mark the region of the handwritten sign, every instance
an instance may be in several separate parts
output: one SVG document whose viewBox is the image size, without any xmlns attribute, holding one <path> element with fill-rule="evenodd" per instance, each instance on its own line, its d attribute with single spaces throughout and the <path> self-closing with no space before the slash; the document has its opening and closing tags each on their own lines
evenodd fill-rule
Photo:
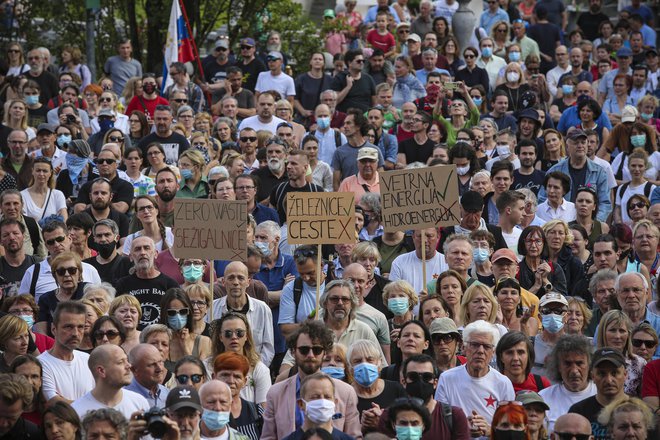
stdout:
<svg viewBox="0 0 660 440">
<path fill-rule="evenodd" d="M 234 260 L 247 261 L 247 201 L 230 201 L 210 199 L 176 199 L 174 201 L 174 231 L 175 238 L 173 251 L 177 258 L 184 258 Z"/>
<path fill-rule="evenodd" d="M 415 169 L 380 172 L 380 182 L 382 209 L 382 221 L 385 231 L 392 232 L 460 224 L 460 213 L 458 197 L 458 183 L 456 170 L 454 165 L 438 166 Z"/>
<path fill-rule="evenodd" d="M 356 241 L 355 226 L 355 216 L 354 193 L 332 193 L 289 192 L 287 196 L 287 203 L 286 207 L 288 228 L 288 242 L 294 244 L 337 244 L 352 243 Z"/>
</svg>

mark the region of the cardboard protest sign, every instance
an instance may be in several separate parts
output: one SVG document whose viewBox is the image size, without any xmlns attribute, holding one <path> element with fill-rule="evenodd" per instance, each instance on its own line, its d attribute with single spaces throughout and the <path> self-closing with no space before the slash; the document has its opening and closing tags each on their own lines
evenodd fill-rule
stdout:
<svg viewBox="0 0 660 440">
<path fill-rule="evenodd" d="M 447 165 L 405 170 L 398 170 L 381 172 L 379 177 L 381 193 L 382 211 L 382 223 L 386 232 L 404 231 L 434 227 L 455 225 L 460 223 L 460 216 L 457 173 L 454 165 Z"/>
<path fill-rule="evenodd" d="M 288 230 L 288 242 L 294 244 L 335 244 L 352 243 L 356 241 L 354 193 L 323 192 L 289 192 L 287 195 L 286 206 Z"/>
<path fill-rule="evenodd" d="M 199 199 L 177 198 L 174 201 L 174 226 L 173 230 L 175 238 L 173 253 L 178 258 L 193 258 L 213 260 L 247 260 L 247 201 L 230 201 L 211 199 Z"/>
</svg>

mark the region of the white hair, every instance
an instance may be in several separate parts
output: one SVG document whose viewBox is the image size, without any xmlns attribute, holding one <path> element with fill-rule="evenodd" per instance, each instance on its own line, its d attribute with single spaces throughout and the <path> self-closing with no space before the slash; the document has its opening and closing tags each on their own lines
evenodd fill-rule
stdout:
<svg viewBox="0 0 660 440">
<path fill-rule="evenodd" d="M 515 191 L 519 192 L 525 196 L 525 203 L 530 203 L 532 207 L 532 212 L 536 212 L 536 208 L 538 207 L 538 201 L 536 195 L 528 188 L 520 188 Z"/>
<path fill-rule="evenodd" d="M 269 220 L 270 221 L 265 221 L 257 225 L 257 227 L 255 230 L 255 234 L 259 231 L 266 231 L 270 238 L 281 238 L 281 231 L 280 227 L 275 221 Z"/>
<path fill-rule="evenodd" d="M 116 290 L 111 284 L 106 282 L 95 284 L 97 283 L 91 283 L 86 285 L 83 290 L 83 299 L 92 293 L 98 291 L 102 291 L 105 293 L 109 303 L 114 299 L 116 294 Z"/>
<path fill-rule="evenodd" d="M 619 274 L 615 282 L 615 286 L 614 287 L 617 292 L 618 293 L 620 289 L 620 283 L 623 278 L 627 276 L 634 276 L 638 277 L 642 281 L 644 289 L 648 290 L 649 285 L 647 279 L 641 273 L 637 272 L 625 272 L 627 273 L 623 273 Z"/>
<path fill-rule="evenodd" d="M 226 178 L 230 178 L 229 173 L 227 169 L 223 166 L 219 165 L 220 166 L 215 166 L 209 171 L 208 176 L 212 176 L 217 175 L 223 176 Z"/>
<path fill-rule="evenodd" d="M 477 320 L 467 325 L 463 330 L 463 341 L 470 342 L 472 334 L 483 334 L 490 335 L 492 339 L 492 343 L 495 347 L 498 344 L 500 335 L 499 331 L 495 325 L 488 322 L 484 320 Z"/>
</svg>

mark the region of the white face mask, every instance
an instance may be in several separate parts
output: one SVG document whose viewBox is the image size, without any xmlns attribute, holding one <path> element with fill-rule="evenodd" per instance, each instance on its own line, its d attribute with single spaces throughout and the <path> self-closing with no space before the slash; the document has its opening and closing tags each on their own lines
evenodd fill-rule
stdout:
<svg viewBox="0 0 660 440">
<path fill-rule="evenodd" d="M 324 399 L 316 399 L 318 400 L 304 401 L 306 405 L 305 412 L 308 418 L 313 422 L 318 424 L 330 421 L 335 414 L 335 404 L 333 401 Z"/>
<path fill-rule="evenodd" d="M 468 164 L 467 166 L 461 167 L 456 166 L 457 173 L 459 176 L 463 176 L 467 174 L 469 171 L 470 167 Z"/>
<path fill-rule="evenodd" d="M 518 72 L 512 71 L 506 73 L 506 77 L 508 81 L 513 83 L 517 82 L 520 78 L 520 74 Z"/>
<path fill-rule="evenodd" d="M 510 146 L 508 145 L 497 145 L 496 147 L 498 155 L 500 158 L 505 159 L 510 156 L 511 152 L 510 151 Z"/>
</svg>

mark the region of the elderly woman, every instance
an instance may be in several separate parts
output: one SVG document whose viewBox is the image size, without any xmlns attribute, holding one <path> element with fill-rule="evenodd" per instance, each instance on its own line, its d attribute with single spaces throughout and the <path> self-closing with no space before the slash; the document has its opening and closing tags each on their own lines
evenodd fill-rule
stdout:
<svg viewBox="0 0 660 440">
<path fill-rule="evenodd" d="M 577 106 L 580 122 L 576 127 L 585 130 L 592 130 L 598 133 L 598 139 L 607 139 L 609 135 L 609 131 L 606 127 L 599 125 L 595 122 L 602 114 L 602 110 L 599 104 L 594 99 L 586 99 L 580 101 Z"/>
<path fill-rule="evenodd" d="M 335 343 L 330 351 L 325 353 L 322 363 L 321 371 L 336 379 L 341 380 L 349 384 L 352 384 L 354 379 L 352 369 L 349 364 L 346 351 L 346 347 L 343 344 Z"/>
<path fill-rule="evenodd" d="M 95 304 L 82 298 L 81 303 L 85 305 L 86 311 L 85 320 L 85 324 L 83 332 L 83 337 L 79 345 L 78 349 L 89 354 L 93 349 L 95 347 L 92 334 L 92 329 L 97 320 L 102 316 L 102 312 Z"/>
<path fill-rule="evenodd" d="M 406 396 L 406 392 L 398 381 L 385 380 L 380 378 L 380 371 L 385 366 L 381 364 L 381 352 L 380 347 L 370 340 L 361 339 L 352 342 L 347 354 L 348 361 L 353 373 L 354 380 L 352 385 L 358 397 L 357 408 L 361 416 L 364 411 L 372 408 L 375 403 L 382 408 L 387 407 L 394 398 Z"/>
<path fill-rule="evenodd" d="M 39 312 L 39 308 L 31 294 L 22 294 L 20 295 L 7 297 L 3 300 L 1 310 L 5 313 L 16 316 L 24 320 L 28 326 L 31 338 L 35 343 L 38 352 L 41 353 L 53 347 L 54 341 L 52 338 L 42 333 L 33 332 L 33 327 Z"/>
<path fill-rule="evenodd" d="M 584 284 L 579 282 L 584 280 L 584 271 L 582 263 L 578 258 L 574 256 L 570 247 L 573 240 L 573 236 L 570 232 L 568 225 L 564 220 L 550 220 L 542 226 L 547 242 L 547 261 L 553 264 L 554 268 L 561 267 L 565 276 L 567 289 L 567 293 L 572 296 L 581 296 Z"/>
<path fill-rule="evenodd" d="M 569 297 L 567 299 L 569 305 L 568 308 L 567 320 L 565 328 L 567 334 L 577 334 L 584 335 L 591 320 L 593 313 L 584 300 L 580 297 Z"/>
<path fill-rule="evenodd" d="M 173 337 L 170 346 L 170 355 L 169 360 L 174 363 L 183 356 L 190 355 L 204 359 L 208 357 L 211 353 L 211 340 L 206 336 L 195 334 L 193 330 L 192 305 L 189 298 L 181 288 L 170 288 L 161 301 L 161 310 L 165 312 L 160 314 L 160 323 L 169 327 L 173 333 Z"/>
<path fill-rule="evenodd" d="M 494 290 L 494 294 L 499 304 L 499 309 L 501 313 L 501 323 L 510 331 L 520 331 L 530 336 L 535 336 L 539 328 L 539 323 L 537 319 L 528 315 L 523 315 L 523 308 L 520 283 L 514 278 L 504 277 L 497 280 Z"/>
<path fill-rule="evenodd" d="M 219 355 L 226 352 L 233 352 L 243 355 L 248 359 L 250 367 L 246 379 L 246 384 L 241 391 L 241 397 L 246 400 L 264 406 L 266 402 L 266 394 L 271 386 L 270 370 L 260 361 L 260 356 L 256 351 L 251 329 L 248 321 L 244 314 L 229 312 L 213 322 L 211 328 L 213 350 L 212 355 L 213 360 Z"/>
<path fill-rule="evenodd" d="M 415 70 L 412 62 L 410 58 L 406 56 L 401 55 L 395 58 L 394 69 L 396 80 L 393 89 L 392 105 L 399 109 L 405 102 L 412 102 L 419 98 L 426 97 L 426 91 L 423 84 L 419 81 L 415 75 Z"/>
<path fill-rule="evenodd" d="M 229 172 L 229 177 L 233 180 L 240 175 L 246 173 L 246 166 L 243 155 L 239 153 L 232 151 L 223 154 L 222 161 L 221 159 L 220 165 L 224 166 Z"/>
<path fill-rule="evenodd" d="M 639 194 L 635 194 L 629 198 L 626 204 L 626 211 L 631 222 L 632 227 L 635 228 L 639 223 L 646 219 L 650 205 L 650 201 L 646 196 Z M 653 264 L 653 261 L 650 261 L 651 265 Z"/>
<path fill-rule="evenodd" d="M 138 329 L 142 316 L 142 311 L 140 303 L 134 296 L 128 295 L 122 295 L 111 302 L 109 309 L 108 314 L 117 318 L 124 328 L 126 332 L 125 340 L 122 344 L 122 348 L 128 353 L 133 348 L 140 343 L 140 337 L 141 333 Z"/>
<path fill-rule="evenodd" d="M 478 192 L 483 198 L 489 193 L 493 191 L 492 184 L 490 177 L 490 172 L 487 170 L 480 170 L 471 177 L 470 184 L 470 190 Z"/>
<path fill-rule="evenodd" d="M 445 317 L 434 319 L 430 324 L 429 329 L 435 355 L 435 359 L 437 366 L 441 373 L 457 366 L 465 364 L 465 358 L 457 354 L 462 341 L 461 334 L 452 318 Z"/>
<path fill-rule="evenodd" d="M 5 315 L 0 318 L 0 350 L 2 350 L 2 355 L 0 355 L 0 373 L 6 373 L 10 371 L 10 366 L 16 357 L 27 354 L 30 337 L 28 325 L 23 319 L 13 315 Z"/>
<path fill-rule="evenodd" d="M 457 92 L 460 92 L 464 100 L 459 98 L 452 100 L 449 112 L 450 118 L 446 120 L 442 114 L 441 108 L 443 100 L 438 100 L 433 111 L 433 117 L 443 125 L 447 133 L 447 144 L 450 148 L 454 146 L 457 140 L 458 131 L 464 128 L 468 128 L 479 125 L 479 121 L 480 115 L 478 107 L 474 103 L 465 82 L 460 82 L 459 90 L 454 92 L 456 97 Z"/>
<path fill-rule="evenodd" d="M 247 358 L 239 353 L 231 352 L 227 352 L 217 355 L 213 361 L 213 378 L 226 383 L 230 387 L 232 400 L 231 405 L 229 426 L 252 440 L 257 440 L 261 437 L 262 419 L 264 408 L 260 405 L 256 404 L 241 397 L 241 392 L 248 380 L 248 375 L 250 368 L 250 364 Z"/>
<path fill-rule="evenodd" d="M 383 303 L 387 305 L 387 309 L 394 316 L 388 320 L 391 342 L 391 349 L 390 353 L 391 359 L 395 359 L 395 356 L 399 351 L 396 346 L 398 341 L 401 327 L 407 322 L 414 319 L 413 310 L 419 302 L 418 295 L 410 284 L 404 280 L 399 280 L 389 283 L 384 287 L 382 295 Z"/>
<path fill-rule="evenodd" d="M 119 320 L 113 316 L 101 316 L 94 324 L 91 331 L 92 339 L 94 348 L 100 345 L 109 344 L 120 346 L 124 345 L 126 338 L 126 330 Z"/>
<path fill-rule="evenodd" d="M 109 283 L 104 282 L 99 284 L 93 284 L 91 283 L 87 284 L 83 290 L 83 299 L 88 300 L 99 308 L 102 314 L 108 314 L 110 306 L 116 295 L 116 289 Z"/>
<path fill-rule="evenodd" d="M 535 358 L 534 348 L 532 342 L 528 336 L 519 331 L 511 331 L 502 336 L 496 347 L 496 360 L 499 371 L 510 379 L 516 393 L 524 390 L 537 392 L 552 385 L 546 377 L 531 373 Z"/>
<path fill-rule="evenodd" d="M 519 264 L 520 269 L 519 276 L 521 287 L 535 294 L 540 297 L 544 294 L 550 291 L 554 291 L 564 294 L 566 293 L 566 279 L 562 268 L 556 265 L 550 266 L 547 260 L 547 247 L 546 236 L 543 229 L 538 226 L 528 226 L 522 232 L 518 244 L 518 254 L 524 257 Z"/>
<path fill-rule="evenodd" d="M 464 327 L 473 322 L 481 320 L 494 324 L 502 335 L 506 333 L 507 329 L 500 324 L 496 324 L 498 305 L 497 300 L 492 293 L 489 287 L 480 283 L 474 283 L 466 290 L 461 301 L 461 305 L 459 315 L 460 316 Z"/>
<path fill-rule="evenodd" d="M 236 196 L 234 187 L 233 180 L 224 176 L 222 176 L 214 180 L 214 185 L 210 186 L 210 191 L 209 198 L 217 199 L 222 200 L 236 200 Z"/>
<path fill-rule="evenodd" d="M 504 70 L 504 82 L 497 86 L 495 90 L 503 90 L 509 97 L 508 111 L 517 111 L 521 109 L 522 102 L 521 98 L 525 92 L 530 91 L 530 86 L 526 82 L 522 69 L 519 63 L 514 62 L 510 62 Z"/>
<path fill-rule="evenodd" d="M 78 300 L 82 298 L 84 285 L 87 283 L 82 282 L 82 264 L 79 256 L 72 252 L 64 252 L 54 257 L 50 260 L 50 265 L 57 288 L 41 295 L 38 302 L 39 308 L 39 316 L 36 325 L 35 330 L 44 334 L 50 334 L 50 331 L 53 315 L 57 306 L 61 301 L 74 300 Z"/>
<path fill-rule="evenodd" d="M 364 288 L 363 298 L 365 302 L 383 313 L 388 317 L 392 317 L 394 315 L 388 310 L 387 301 L 383 301 L 383 293 L 385 286 L 390 282 L 376 273 L 376 269 L 379 265 L 381 261 L 381 256 L 376 244 L 372 242 L 362 242 L 357 244 L 351 253 L 351 262 L 356 262 L 363 266 L 367 272 L 368 281 Z"/>
<path fill-rule="evenodd" d="M 650 431 L 655 427 L 654 415 L 648 405 L 643 401 L 637 398 L 625 395 L 607 405 L 601 412 L 598 418 L 598 422 L 602 425 L 607 427 L 612 440 L 626 440 L 630 439 L 641 440 L 646 440 Z"/>
<path fill-rule="evenodd" d="M 597 348 L 608 347 L 616 348 L 623 354 L 626 359 L 626 367 L 627 373 L 624 388 L 625 393 L 632 396 L 640 396 L 642 375 L 646 362 L 643 358 L 635 354 L 632 349 L 632 334 L 633 326 L 631 321 L 625 313 L 619 310 L 610 310 L 602 316 L 598 329 L 596 344 Z"/>
<path fill-rule="evenodd" d="M 461 304 L 464 294 L 468 287 L 462 276 L 457 272 L 450 269 L 439 275 L 436 284 L 436 294 L 440 296 L 445 301 L 448 306 L 448 313 L 456 323 L 457 327 L 462 327 L 464 324 L 462 320 L 461 309 Z"/>
<path fill-rule="evenodd" d="M 647 94 L 640 99 L 637 104 L 637 108 L 640 114 L 641 122 L 650 125 L 656 132 L 656 134 L 660 134 L 660 119 L 654 117 L 656 110 L 660 104 L 658 98 L 652 95 Z"/>
<path fill-rule="evenodd" d="M 634 354 L 643 358 L 647 363 L 651 361 L 659 343 L 659 338 L 654 328 L 648 322 L 642 322 L 633 329 L 631 343 L 632 341 L 632 350 Z"/>
</svg>

